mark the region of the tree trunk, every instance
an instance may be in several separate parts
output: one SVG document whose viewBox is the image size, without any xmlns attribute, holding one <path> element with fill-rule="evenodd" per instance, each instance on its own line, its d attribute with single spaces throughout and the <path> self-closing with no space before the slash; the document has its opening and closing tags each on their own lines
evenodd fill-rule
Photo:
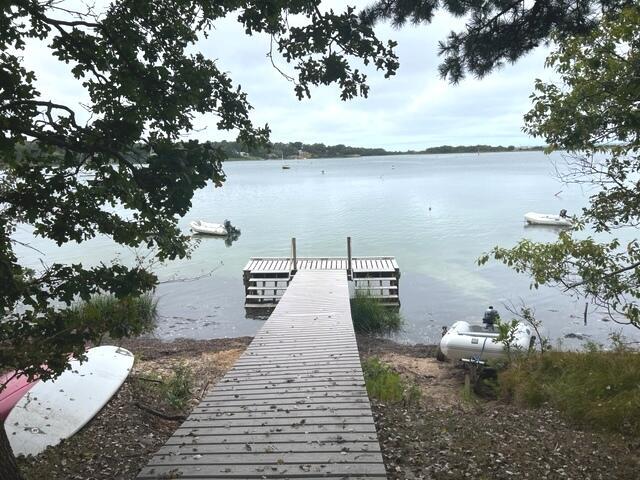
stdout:
<svg viewBox="0 0 640 480">
<path fill-rule="evenodd" d="M 5 480 L 24 480 L 17 467 L 15 458 L 4 427 L 4 421 L 0 425 L 0 479 Z"/>
</svg>

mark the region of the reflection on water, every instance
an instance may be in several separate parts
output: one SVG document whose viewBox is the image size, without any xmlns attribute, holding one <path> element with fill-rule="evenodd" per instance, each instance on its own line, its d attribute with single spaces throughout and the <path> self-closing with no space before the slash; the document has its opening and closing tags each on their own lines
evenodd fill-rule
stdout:
<svg viewBox="0 0 640 480">
<path fill-rule="evenodd" d="M 486 305 L 521 300 L 532 304 L 554 338 L 576 331 L 603 340 L 613 325 L 593 313 L 586 328 L 582 324 L 583 302 L 548 288 L 530 290 L 529 279 L 493 262 L 480 268 L 475 260 L 495 245 L 510 246 L 522 238 L 548 242 L 557 237 L 558 229 L 526 226 L 522 214 L 531 211 L 556 213 L 565 207 L 571 216 L 587 203 L 585 193 L 565 186 L 560 190 L 551 161 L 539 152 L 520 153 L 383 157 L 288 161 L 290 169 L 282 170 L 280 161 L 227 162 L 224 167 L 229 179 L 222 188 L 208 187 L 196 193 L 191 211 L 179 224 L 187 233 L 190 221 L 198 219 L 219 224 L 228 217 L 243 233 L 229 242 L 203 236 L 191 259 L 170 262 L 156 269 L 162 279 L 200 277 L 196 282 L 177 281 L 160 285 L 158 291 L 161 320 L 157 333 L 164 338 L 183 336 L 203 338 L 254 335 L 262 321 L 245 316 L 242 270 L 250 256 L 289 256 L 290 237 L 297 237 L 298 256 L 346 256 L 345 237 L 352 236 L 354 255 L 395 255 L 401 268 L 400 293 L 406 328 L 394 337 L 401 341 L 430 342 L 439 340 L 441 327 L 460 319 L 480 321 Z M 95 263 L 117 257 L 130 262 L 136 253 L 114 245 L 106 237 L 59 248 L 41 239 L 32 240 L 29 230 L 22 226 L 20 235 L 46 254 L 44 261 Z M 39 255 L 28 249 L 19 251 L 33 267 L 39 267 Z"/>
<path fill-rule="evenodd" d="M 223 242 L 226 247 L 231 247 L 239 238 L 241 234 L 240 231 L 237 231 L 225 236 L 218 236 L 203 234 L 196 232 L 192 232 L 192 238 L 198 242 L 198 243 L 210 241 L 218 241 Z"/>
</svg>

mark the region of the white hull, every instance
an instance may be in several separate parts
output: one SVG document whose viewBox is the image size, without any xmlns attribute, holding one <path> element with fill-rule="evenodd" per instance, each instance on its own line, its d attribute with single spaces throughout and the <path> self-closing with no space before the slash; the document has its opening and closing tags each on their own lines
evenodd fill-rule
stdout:
<svg viewBox="0 0 640 480">
<path fill-rule="evenodd" d="M 81 364 L 76 360 L 72 360 L 70 370 L 66 370 L 55 381 L 40 381 L 17 403 L 5 421 L 5 429 L 15 455 L 37 455 L 49 446 L 54 446 L 75 433 L 94 417 L 118 390 L 128 375 L 134 360 L 133 354 L 127 350 L 113 346 L 102 346 L 89 349 L 86 353 L 87 360 Z"/>
<path fill-rule="evenodd" d="M 452 361 L 467 359 L 489 360 L 502 358 L 506 356 L 505 348 L 502 342 L 495 341 L 499 334 L 494 331 L 485 329 L 483 325 L 475 325 L 465 321 L 457 321 L 450 327 L 442 338 L 440 344 L 440 349 L 446 358 Z M 517 329 L 515 343 L 511 349 L 525 351 L 529 348 L 532 334 L 531 329 L 524 324 L 520 323 Z"/>
<path fill-rule="evenodd" d="M 572 226 L 572 221 L 570 218 L 562 217 L 559 215 L 536 213 L 537 212 L 529 212 L 524 215 L 525 220 L 530 224 L 545 225 L 550 225 L 557 226 L 568 227 Z"/>
<path fill-rule="evenodd" d="M 194 231 L 198 233 L 211 235 L 222 236 L 227 236 L 228 233 L 224 225 L 220 224 L 210 223 L 199 220 L 190 223 L 190 228 Z"/>
</svg>

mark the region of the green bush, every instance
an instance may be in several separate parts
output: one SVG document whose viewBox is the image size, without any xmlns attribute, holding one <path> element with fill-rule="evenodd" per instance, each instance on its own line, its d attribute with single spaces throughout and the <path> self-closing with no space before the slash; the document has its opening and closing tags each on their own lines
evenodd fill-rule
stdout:
<svg viewBox="0 0 640 480">
<path fill-rule="evenodd" d="M 386 402 L 394 403 L 402 401 L 406 403 L 415 403 L 420 399 L 421 393 L 416 384 L 408 385 L 399 374 L 393 371 L 391 367 L 383 363 L 377 358 L 370 358 L 363 363 L 363 370 L 367 391 L 370 398 L 375 398 L 381 401 Z"/>
<path fill-rule="evenodd" d="M 162 389 L 166 400 L 168 404 L 177 409 L 181 410 L 185 408 L 191 399 L 193 386 L 193 376 L 190 369 L 183 365 L 178 365 L 173 368 L 173 375 L 162 384 Z"/>
<path fill-rule="evenodd" d="M 403 320 L 398 310 L 390 307 L 385 307 L 376 299 L 363 294 L 358 294 L 351 301 L 351 312 L 354 328 L 358 333 L 387 333 L 399 330 L 402 326 Z"/>
<path fill-rule="evenodd" d="M 89 301 L 76 304 L 71 311 L 71 315 L 75 315 L 76 324 L 84 325 L 89 328 L 93 325 L 108 325 L 107 330 L 111 338 L 117 339 L 127 337 L 132 337 L 151 332 L 155 327 L 157 316 L 157 301 L 150 295 L 143 295 L 138 297 L 130 296 L 119 298 L 109 295 L 100 295 L 92 297 Z"/>
<path fill-rule="evenodd" d="M 515 360 L 508 368 L 499 373 L 499 393 L 502 398 L 518 403 L 536 407 L 547 402 L 576 423 L 601 429 L 628 433 L 636 435 L 640 434 L 640 354 L 622 349 L 611 351 L 603 351 L 592 346 L 586 352 L 548 352 L 543 355 L 532 355 Z"/>
<path fill-rule="evenodd" d="M 166 411 L 168 406 L 176 410 L 184 411 L 192 398 L 195 382 L 192 370 L 187 366 L 183 364 L 179 364 L 171 367 L 171 373 L 167 373 L 158 371 L 154 372 L 152 371 L 143 376 L 136 376 L 132 378 L 135 397 L 140 399 L 145 404 L 157 405 L 161 411 Z"/>
</svg>

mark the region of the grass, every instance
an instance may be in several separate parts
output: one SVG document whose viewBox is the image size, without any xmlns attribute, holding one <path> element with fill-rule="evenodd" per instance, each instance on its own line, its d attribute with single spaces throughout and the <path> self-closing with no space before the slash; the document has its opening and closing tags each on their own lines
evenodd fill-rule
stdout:
<svg viewBox="0 0 640 480">
<path fill-rule="evenodd" d="M 171 372 L 148 372 L 144 377 L 134 377 L 134 389 L 135 395 L 142 403 L 163 412 L 170 411 L 176 411 L 183 412 L 188 407 L 190 402 L 193 397 L 193 392 L 195 384 L 194 375 L 192 369 L 182 363 L 171 367 Z"/>
<path fill-rule="evenodd" d="M 76 316 L 76 321 L 81 325 L 102 324 L 107 324 L 110 337 L 114 339 L 137 336 L 152 331 L 155 327 L 157 316 L 157 301 L 150 295 L 144 295 L 137 297 L 131 296 L 119 298 L 109 295 L 99 295 L 92 297 L 89 301 L 76 304 L 71 310 L 70 314 Z"/>
<path fill-rule="evenodd" d="M 397 373 L 389 366 L 383 363 L 377 358 L 374 357 L 366 360 L 363 364 L 363 369 L 367 392 L 370 398 L 375 398 L 383 402 L 392 403 L 404 402 L 406 404 L 416 403 L 420 399 L 421 393 L 416 384 L 407 384 L 398 373 Z"/>
<path fill-rule="evenodd" d="M 359 333 L 388 333 L 399 330 L 403 324 L 403 320 L 398 310 L 396 309 L 383 306 L 378 300 L 369 296 L 359 293 L 351 301 L 351 312 L 354 328 Z"/>
<path fill-rule="evenodd" d="M 622 349 L 607 351 L 591 347 L 585 352 L 565 352 L 553 351 L 540 355 L 532 355 L 515 360 L 508 368 L 499 373 L 498 380 L 499 395 L 503 398 L 520 404 L 537 407 L 547 403 L 558 409 L 563 415 L 579 424 L 605 430 L 640 435 L 640 353 Z"/>
<path fill-rule="evenodd" d="M 194 381 L 193 376 L 190 369 L 184 365 L 178 365 L 173 368 L 173 373 L 161 386 L 162 393 L 167 403 L 176 409 L 183 410 L 191 400 Z"/>
</svg>

